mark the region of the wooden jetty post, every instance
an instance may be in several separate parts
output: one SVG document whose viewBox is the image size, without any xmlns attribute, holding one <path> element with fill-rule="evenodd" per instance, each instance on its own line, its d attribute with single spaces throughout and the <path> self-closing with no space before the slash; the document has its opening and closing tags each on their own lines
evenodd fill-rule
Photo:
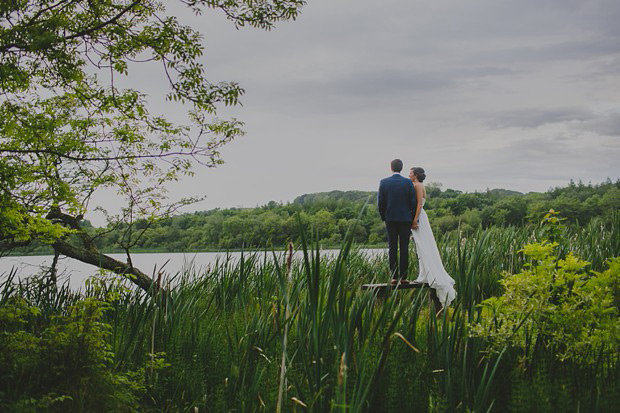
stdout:
<svg viewBox="0 0 620 413">
<path fill-rule="evenodd" d="M 393 289 L 404 290 L 423 288 L 427 287 L 430 288 L 430 297 L 435 307 L 436 313 L 439 313 L 443 307 L 442 306 L 437 296 L 435 289 L 430 287 L 427 283 L 409 282 L 410 283 L 403 284 L 399 283 L 394 285 L 390 283 L 385 283 L 363 284 L 361 289 L 368 290 L 372 290 L 376 292 L 378 297 L 386 297 Z"/>
</svg>

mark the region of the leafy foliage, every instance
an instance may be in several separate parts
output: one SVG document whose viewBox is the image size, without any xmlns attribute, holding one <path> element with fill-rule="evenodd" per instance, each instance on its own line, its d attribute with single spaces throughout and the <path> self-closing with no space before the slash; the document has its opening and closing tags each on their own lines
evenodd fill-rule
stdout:
<svg viewBox="0 0 620 413">
<path fill-rule="evenodd" d="M 103 313 L 110 308 L 108 304 L 92 298 L 86 298 L 67 308 L 67 315 L 56 314 L 46 319 L 37 307 L 30 304 L 23 298 L 14 297 L 0 305 L 0 345 L 3 349 L 0 359 L 0 407 L 5 411 L 38 411 L 43 409 L 61 411 L 110 410 L 132 410 L 137 408 L 139 399 L 144 390 L 143 376 L 136 372 L 118 373 L 113 370 L 113 354 L 107 339 L 111 326 L 103 321 Z"/>
<path fill-rule="evenodd" d="M 506 274 L 501 282 L 505 290 L 501 296 L 488 298 L 481 303 L 487 315 L 473 330 L 478 336 L 487 337 L 495 349 L 512 346 L 522 349 L 524 357 L 530 358 L 539 346 L 549 347 L 560 360 L 574 360 L 594 363 L 603 351 L 608 354 L 615 354 L 620 347 L 620 321 L 619 315 L 620 285 L 620 257 L 608 260 L 608 269 L 602 272 L 586 272 L 587 263 L 570 253 L 565 259 L 558 259 L 555 254 L 557 243 L 543 242 L 525 245 L 523 252 L 531 261 L 526 269 L 516 274 Z"/>
</svg>

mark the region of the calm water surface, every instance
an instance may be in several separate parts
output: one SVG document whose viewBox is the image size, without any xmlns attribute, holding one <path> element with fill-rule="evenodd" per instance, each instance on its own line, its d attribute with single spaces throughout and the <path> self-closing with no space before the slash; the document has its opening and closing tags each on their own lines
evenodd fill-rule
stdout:
<svg viewBox="0 0 620 413">
<path fill-rule="evenodd" d="M 224 259 L 227 255 L 234 260 L 238 260 L 242 252 L 200 252 L 198 253 L 138 253 L 132 254 L 133 265 L 149 275 L 156 273 L 162 270 L 166 273 L 172 275 L 187 269 L 195 269 L 198 274 L 218 260 Z M 4 279 L 11 270 L 16 270 L 20 279 L 45 271 L 49 268 L 53 260 L 53 256 L 14 256 L 14 257 L 0 257 L 0 279 Z M 98 272 L 97 267 L 66 257 L 59 257 L 58 272 L 60 280 L 68 279 L 71 287 L 76 290 L 82 288 L 85 280 Z M 363 254 L 374 256 L 384 254 L 388 249 L 362 249 Z M 339 249 L 332 250 L 322 250 L 322 254 L 328 256 L 338 255 Z M 122 254 L 107 254 L 120 261 L 126 261 L 126 256 Z M 270 252 L 266 252 L 268 259 L 274 255 Z M 296 257 L 301 257 L 301 252 L 295 252 Z M 259 252 L 261 256 L 266 253 Z"/>
</svg>

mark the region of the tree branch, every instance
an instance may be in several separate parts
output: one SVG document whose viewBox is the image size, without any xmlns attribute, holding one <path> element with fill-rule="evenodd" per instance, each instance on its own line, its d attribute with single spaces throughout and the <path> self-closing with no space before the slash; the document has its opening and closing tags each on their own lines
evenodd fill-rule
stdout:
<svg viewBox="0 0 620 413">
<path fill-rule="evenodd" d="M 116 15 L 110 19 L 101 23 L 90 28 L 66 37 L 62 40 L 68 41 L 66 40 L 71 40 L 75 38 L 82 37 L 88 35 L 109 25 L 114 23 L 130 10 L 139 4 L 143 0 L 135 0 L 135 1 L 123 9 Z"/>
<path fill-rule="evenodd" d="M 164 158 L 174 156 L 193 156 L 207 153 L 209 151 L 205 148 L 199 149 L 194 149 L 189 152 L 185 152 L 181 151 L 177 152 L 171 152 L 156 154 L 134 155 L 103 157 L 83 157 L 73 156 L 66 153 L 56 151 L 49 149 L 18 149 L 0 148 L 0 153 L 25 154 L 48 154 L 79 162 L 90 161 L 105 161 L 122 160 Z"/>
<path fill-rule="evenodd" d="M 128 278 L 137 285 L 148 293 L 156 293 L 162 288 L 143 272 L 129 264 L 119 261 L 100 252 L 93 242 L 91 237 L 82 229 L 79 223 L 80 218 L 69 215 L 61 212 L 58 208 L 54 208 L 48 214 L 46 218 L 59 221 L 74 230 L 84 245 L 84 248 L 73 245 L 62 239 L 59 239 L 52 244 L 55 251 L 69 257 L 113 272 Z"/>
<path fill-rule="evenodd" d="M 161 287 L 154 282 L 153 280 L 140 270 L 97 251 L 94 251 L 72 245 L 63 240 L 58 240 L 53 245 L 55 250 L 64 255 L 95 266 L 101 268 L 111 271 L 127 278 L 148 293 L 152 294 L 160 291 Z"/>
</svg>

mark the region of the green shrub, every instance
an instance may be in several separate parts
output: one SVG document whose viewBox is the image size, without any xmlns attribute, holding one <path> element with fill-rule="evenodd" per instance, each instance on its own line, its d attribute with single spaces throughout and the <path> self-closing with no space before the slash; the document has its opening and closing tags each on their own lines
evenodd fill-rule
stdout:
<svg viewBox="0 0 620 413">
<path fill-rule="evenodd" d="M 46 320 L 37 307 L 31 305 L 22 298 L 13 297 L 0 305 L 0 349 L 0 411 L 37 411 L 42 410 L 65 411 L 132 411 L 138 407 L 139 396 L 144 390 L 140 372 L 132 372 L 124 374 L 114 372 L 112 364 L 113 355 L 106 341 L 110 326 L 102 322 L 102 316 L 108 307 L 107 303 L 91 298 L 87 298 L 68 308 L 66 315 L 56 315 Z"/>
<path fill-rule="evenodd" d="M 482 302 L 485 317 L 471 329 L 475 335 L 486 337 L 494 349 L 501 349 L 507 346 L 520 349 L 526 359 L 531 357 L 535 348 L 542 347 L 551 349 L 559 360 L 570 360 L 589 364 L 594 363 L 601 353 L 614 354 L 618 351 L 620 343 L 620 319 L 618 315 L 618 295 L 620 279 L 620 257 L 608 260 L 608 269 L 602 272 L 587 272 L 588 262 L 581 260 L 570 252 L 565 259 L 557 259 L 555 252 L 558 243 L 543 242 L 527 244 L 522 251 L 532 261 L 518 274 L 505 274 L 501 282 L 505 290 L 501 296 L 490 298 Z"/>
</svg>

